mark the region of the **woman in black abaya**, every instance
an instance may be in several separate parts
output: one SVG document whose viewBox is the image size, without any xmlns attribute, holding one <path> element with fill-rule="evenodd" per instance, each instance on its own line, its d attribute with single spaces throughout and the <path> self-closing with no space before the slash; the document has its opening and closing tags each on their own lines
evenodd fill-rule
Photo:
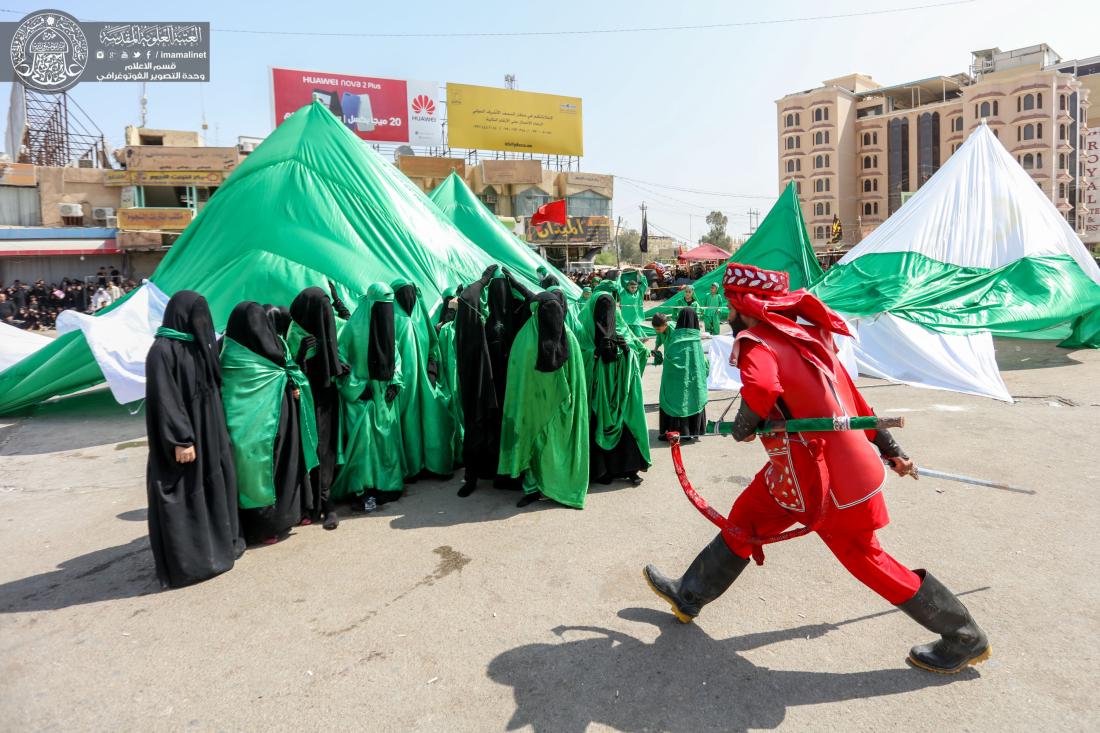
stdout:
<svg viewBox="0 0 1100 733">
<path fill-rule="evenodd" d="M 235 471 L 220 393 L 221 379 L 212 318 L 205 298 L 193 291 L 179 291 L 168 302 L 163 321 L 146 359 L 146 418 L 149 443 L 147 478 L 149 535 L 158 579 L 163 587 L 180 587 L 200 582 L 231 569 L 245 547 L 239 532 Z"/>
<path fill-rule="evenodd" d="M 253 420 L 256 400 L 268 401 L 271 391 L 259 391 L 248 359 L 232 358 L 227 347 L 223 345 L 223 395 L 233 442 L 237 449 L 238 494 L 245 498 L 246 488 L 258 484 L 274 489 L 274 504 L 246 509 L 247 504 L 242 497 L 240 520 L 243 535 L 248 544 L 273 542 L 302 520 L 302 493 L 310 488 L 302 442 L 301 403 L 309 405 L 308 384 L 301 390 L 293 378 L 287 377 L 278 397 L 270 396 L 271 403 L 278 406 L 278 421 L 261 426 Z M 264 307 L 254 302 L 245 301 L 237 305 L 230 315 L 225 332 L 225 343 L 234 342 L 280 371 L 287 368 L 285 345 Z M 257 439 L 263 440 L 262 445 L 253 445 Z M 274 426 L 274 439 L 268 431 Z M 251 449 L 263 447 L 263 453 Z M 293 372 L 301 378 L 296 366 Z"/>
<path fill-rule="evenodd" d="M 340 522 L 330 497 L 330 489 L 335 475 L 340 431 L 340 400 L 335 378 L 348 372 L 348 367 L 339 360 L 336 326 L 331 298 L 320 287 L 310 287 L 302 291 L 291 304 L 290 311 L 293 320 L 288 333 L 288 343 L 292 355 L 307 377 L 312 391 L 316 415 L 319 466 L 310 473 L 311 492 L 303 493 L 303 509 L 315 520 L 323 517 L 325 529 L 335 529 Z"/>
</svg>

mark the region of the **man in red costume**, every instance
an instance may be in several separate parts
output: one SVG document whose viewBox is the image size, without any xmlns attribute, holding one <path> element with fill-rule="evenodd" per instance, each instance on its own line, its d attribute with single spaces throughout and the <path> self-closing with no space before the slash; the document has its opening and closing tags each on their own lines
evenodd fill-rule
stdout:
<svg viewBox="0 0 1100 733">
<path fill-rule="evenodd" d="M 890 521 L 882 493 L 886 480 L 885 459 L 900 477 L 913 472 L 913 464 L 887 431 L 840 431 L 823 433 L 779 433 L 761 438 L 769 460 L 735 502 L 727 520 L 731 529 L 723 532 L 708 545 L 679 579 L 666 577 L 650 564 L 643 572 L 653 591 L 670 604 L 678 620 L 688 623 L 731 585 L 752 558 L 763 564 L 762 545 L 753 541 L 777 535 L 798 522 L 818 534 L 841 563 L 856 578 L 927 629 L 942 636 L 936 642 L 911 648 L 908 661 L 919 668 L 950 675 L 990 657 L 989 641 L 963 604 L 927 570 L 909 570 L 881 548 L 874 532 Z M 753 440 L 756 428 L 766 419 L 869 416 L 873 413 L 836 357 L 832 334 L 850 335 L 843 319 L 805 290 L 789 292 L 789 275 L 731 262 L 724 280 L 735 338 L 730 363 L 740 369 L 743 385 L 732 437 L 745 442 Z"/>
</svg>

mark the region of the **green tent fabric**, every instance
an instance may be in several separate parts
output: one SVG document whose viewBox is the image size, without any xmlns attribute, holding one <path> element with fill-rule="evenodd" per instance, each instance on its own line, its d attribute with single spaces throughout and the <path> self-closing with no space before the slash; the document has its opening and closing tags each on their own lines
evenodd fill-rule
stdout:
<svg viewBox="0 0 1100 733">
<path fill-rule="evenodd" d="M 388 387 L 395 386 L 403 390 L 401 355 L 395 348 L 393 378 L 386 382 L 370 379 L 368 364 L 368 348 L 372 305 L 377 302 L 393 302 L 393 291 L 383 283 L 374 283 L 361 299 L 338 339 L 341 359 L 351 367 L 351 372 L 337 382 L 342 401 L 343 430 L 347 438 L 343 465 L 331 489 L 332 497 L 337 500 L 360 494 L 369 489 L 386 492 L 402 491 L 404 483 L 403 454 L 401 442 L 401 417 L 397 398 L 387 404 L 385 394 Z M 369 386 L 372 392 L 366 399 L 360 399 Z"/>
<path fill-rule="evenodd" d="M 431 323 L 420 297 L 417 297 L 412 314 L 407 314 L 399 303 L 394 304 L 394 324 L 396 347 L 401 359 L 403 386 L 397 399 L 400 414 L 405 477 L 413 477 L 425 469 L 437 475 L 449 475 L 454 469 L 453 443 L 455 428 L 449 407 L 450 397 L 442 380 L 433 385 L 429 377 L 429 362 L 434 363 L 436 369 L 441 369 L 437 333 Z M 410 282 L 399 278 L 391 283 L 391 288 L 395 293 Z"/>
<path fill-rule="evenodd" d="M 667 414 L 674 417 L 691 417 L 704 410 L 708 397 L 707 384 L 709 364 L 703 351 L 700 330 L 692 328 L 678 328 L 674 330 L 670 327 L 668 333 L 672 334 L 667 341 L 660 388 L 659 401 L 661 409 Z"/>
<path fill-rule="evenodd" d="M 300 438 L 306 471 L 318 466 L 317 447 L 317 434 L 312 396 L 307 379 L 287 352 L 284 366 L 280 367 L 226 336 L 221 350 L 222 393 L 227 425 L 231 439 L 235 461 L 239 502 L 241 508 L 248 509 L 272 506 L 276 500 L 273 471 L 274 444 L 277 435 L 283 394 L 289 378 L 298 386 L 301 406 Z"/>
<path fill-rule="evenodd" d="M 639 359 L 644 359 L 644 345 L 641 357 L 632 344 L 639 343 L 617 314 L 616 333 L 627 341 L 629 347 L 614 363 L 605 363 L 595 354 L 595 334 L 594 319 L 596 302 L 604 298 L 615 298 L 602 282 L 596 289 L 582 316 L 582 332 L 578 337 L 584 360 L 590 412 L 596 417 L 593 426 L 595 441 L 602 449 L 611 450 L 618 445 L 624 426 L 629 428 L 646 463 L 651 462 L 647 427 L 641 381 L 641 366 Z"/>
<path fill-rule="evenodd" d="M 320 103 L 313 103 L 292 115 L 235 169 L 173 246 L 149 280 L 168 295 L 182 289 L 195 289 L 208 299 L 216 327 L 223 328 L 232 307 L 244 300 L 286 305 L 304 288 L 334 282 L 341 299 L 353 304 L 371 283 L 403 277 L 419 286 L 429 312 L 435 310 L 445 289 L 477 278 L 494 259 L 469 241 L 408 178 L 361 141 Z M 103 377 L 81 333 L 73 331 L 0 373 L 0 414 L 99 383 Z"/>
<path fill-rule="evenodd" d="M 589 417 L 583 353 L 574 334 L 566 327 L 569 356 L 565 363 L 553 373 L 536 370 L 538 350 L 538 317 L 534 314 L 520 330 L 513 343 L 509 359 L 507 384 L 503 409 L 498 473 L 515 477 L 526 474 L 531 480 L 524 483 L 526 493 L 539 491 L 548 498 L 570 507 L 583 508 L 589 482 Z M 539 307 L 533 303 L 532 312 Z"/>
<path fill-rule="evenodd" d="M 431 192 L 430 198 L 446 218 L 493 261 L 507 268 L 515 275 L 527 281 L 531 285 L 538 286 L 540 278 L 538 268 L 543 268 L 557 279 L 568 301 L 573 305 L 580 297 L 581 291 L 579 287 L 515 235 L 485 206 L 457 173 L 453 172 Z M 531 287 L 536 293 L 541 287 Z"/>
<path fill-rule="evenodd" d="M 801 212 L 795 185 L 791 181 L 753 234 L 727 261 L 752 265 L 766 269 L 786 271 L 790 276 L 790 286 L 792 290 L 808 287 L 821 278 L 823 272 L 814 254 Z M 709 291 L 710 284 L 716 282 L 721 283 L 725 270 L 724 264 L 694 282 L 697 300 Z M 683 293 L 678 293 L 662 304 L 646 310 L 649 317 L 658 312 L 674 314 L 683 301 Z"/>
</svg>

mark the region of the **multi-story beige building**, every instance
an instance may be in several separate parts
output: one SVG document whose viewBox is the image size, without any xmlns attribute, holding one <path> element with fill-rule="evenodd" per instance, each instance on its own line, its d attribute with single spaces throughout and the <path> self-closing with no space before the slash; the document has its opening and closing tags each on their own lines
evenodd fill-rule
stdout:
<svg viewBox="0 0 1100 733">
<path fill-rule="evenodd" d="M 983 119 L 1074 227 L 1083 232 L 1083 143 L 1090 97 L 1100 98 L 1100 57 L 1077 61 L 1064 61 L 1046 44 L 1003 52 L 996 48 L 974 52 L 970 71 L 884 87 L 866 75 L 854 74 L 825 81 L 821 87 L 784 96 L 777 101 L 780 190 L 793 180 L 798 188 L 809 233 L 816 247 L 826 246 L 834 214 L 843 223 L 843 245 L 853 245 L 883 221 L 932 176 Z"/>
</svg>

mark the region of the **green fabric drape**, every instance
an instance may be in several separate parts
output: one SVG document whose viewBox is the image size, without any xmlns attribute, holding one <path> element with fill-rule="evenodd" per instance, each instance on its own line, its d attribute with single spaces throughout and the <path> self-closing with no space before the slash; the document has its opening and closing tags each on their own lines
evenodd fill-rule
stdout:
<svg viewBox="0 0 1100 733">
<path fill-rule="evenodd" d="M 640 339 L 650 338 L 656 333 L 649 324 L 645 322 L 645 294 L 648 288 L 648 284 L 646 278 L 635 271 L 630 271 L 622 274 L 619 281 L 620 289 L 620 307 L 623 319 L 629 329 Z M 631 294 L 626 286 L 631 282 L 638 282 L 638 288 L 636 292 Z"/>
<path fill-rule="evenodd" d="M 397 400 L 401 414 L 402 440 L 406 476 L 413 476 L 425 469 L 435 474 L 446 475 L 452 473 L 454 466 L 453 450 L 455 427 L 449 404 L 451 399 L 444 380 L 438 378 L 434 386 L 431 382 L 428 371 L 428 362 L 433 361 L 441 372 L 438 337 L 421 300 L 418 296 L 412 315 L 406 314 L 402 307 L 395 303 L 394 320 L 396 347 L 401 357 L 403 387 Z M 399 278 L 391 283 L 391 290 L 395 292 L 409 282 Z"/>
<path fill-rule="evenodd" d="M 585 368 L 590 413 L 596 418 L 594 438 L 600 447 L 610 451 L 619 443 L 624 425 L 629 427 L 641 454 L 647 463 L 651 462 L 646 419 L 642 391 L 639 356 L 632 343 L 641 344 L 616 315 L 616 333 L 627 341 L 629 348 L 620 352 L 615 362 L 605 363 L 595 353 L 595 340 L 594 317 L 596 303 L 603 298 L 614 298 L 601 284 L 586 307 L 582 320 L 583 333 L 579 339 Z"/>
<path fill-rule="evenodd" d="M 264 507 L 275 504 L 274 471 L 274 445 L 279 425 L 283 395 L 289 379 L 299 391 L 300 409 L 300 440 L 307 472 L 317 466 L 317 434 L 312 394 L 306 377 L 287 355 L 284 365 L 279 366 L 226 336 L 221 350 L 222 395 L 227 424 L 232 444 L 236 469 L 239 504 L 243 510 Z"/>
<path fill-rule="evenodd" d="M 517 334 L 510 354 L 502 423 L 499 473 L 517 477 L 526 473 L 524 487 L 526 493 L 540 492 L 545 496 L 566 506 L 583 508 L 589 480 L 589 417 L 583 353 L 574 334 L 566 327 L 570 358 L 555 372 L 540 372 L 535 368 L 538 352 L 538 316 L 532 316 Z"/>
<path fill-rule="evenodd" d="M 457 357 L 455 338 L 454 321 L 441 325 L 438 335 L 440 361 L 440 379 L 444 382 L 446 391 L 448 395 L 448 406 L 454 426 L 454 431 L 452 445 L 452 454 L 455 459 L 461 459 L 464 436 L 464 421 L 460 389 L 458 380 Z"/>
<path fill-rule="evenodd" d="M 384 283 L 374 283 L 359 301 L 356 309 L 340 334 L 338 342 L 341 359 L 351 367 L 350 373 L 337 381 L 341 397 L 343 426 L 346 442 L 344 453 L 344 465 L 331 489 L 333 498 L 338 499 L 361 494 L 368 489 L 393 492 L 402 490 L 404 481 L 401 423 L 398 398 L 389 403 L 385 402 L 385 392 L 391 384 L 403 389 L 401 355 L 395 348 L 395 365 L 393 378 L 389 381 L 372 380 L 369 375 L 367 355 L 372 305 L 376 302 L 393 302 L 393 292 Z M 361 399 L 369 384 L 372 394 L 365 399 Z"/>
<path fill-rule="evenodd" d="M 702 347 L 700 330 L 691 328 L 681 328 L 665 332 L 672 334 L 667 343 L 660 387 L 660 407 L 667 414 L 674 417 L 688 417 L 696 415 L 704 409 L 708 397 L 707 384 L 709 365 Z"/>
</svg>

